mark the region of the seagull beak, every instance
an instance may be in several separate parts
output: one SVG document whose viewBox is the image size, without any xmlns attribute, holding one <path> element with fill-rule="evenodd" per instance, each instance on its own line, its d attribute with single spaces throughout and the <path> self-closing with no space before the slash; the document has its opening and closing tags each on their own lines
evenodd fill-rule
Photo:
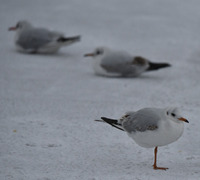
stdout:
<svg viewBox="0 0 200 180">
<path fill-rule="evenodd" d="M 14 31 L 18 28 L 14 27 L 11 27 L 7 30 L 10 31 Z"/>
<path fill-rule="evenodd" d="M 178 120 L 183 121 L 187 123 L 188 123 L 190 122 L 186 119 L 182 117 L 180 118 L 178 118 Z"/>
<path fill-rule="evenodd" d="M 91 57 L 89 56 L 93 57 L 94 55 L 94 53 L 87 53 L 89 54 L 85 54 L 84 57 Z"/>
</svg>

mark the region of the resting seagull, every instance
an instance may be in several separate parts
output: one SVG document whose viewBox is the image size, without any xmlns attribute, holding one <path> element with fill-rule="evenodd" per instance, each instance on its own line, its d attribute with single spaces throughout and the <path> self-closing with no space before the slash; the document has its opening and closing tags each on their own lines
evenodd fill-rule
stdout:
<svg viewBox="0 0 200 180">
<path fill-rule="evenodd" d="M 171 65 L 167 63 L 155 63 L 148 60 L 147 59 L 140 56 L 132 56 L 126 52 L 122 51 L 116 51 L 109 49 L 111 48 L 103 47 L 98 47 L 100 48 L 96 48 L 94 52 L 83 55 L 86 57 L 90 56 L 93 57 L 93 68 L 96 74 L 99 75 L 111 77 L 136 77 L 140 75 L 144 72 L 157 70 L 163 68 L 170 67 Z"/>
<path fill-rule="evenodd" d="M 54 32 L 55 31 L 50 31 L 44 28 L 36 28 L 32 26 L 30 22 L 26 21 L 19 21 L 16 25 L 15 27 L 11 27 L 10 26 L 9 31 L 16 31 L 15 38 L 15 44 L 17 48 L 17 50 L 27 53 L 54 53 L 58 51 L 61 47 L 69 45 L 76 42 L 80 41 L 80 36 L 65 37 L 62 33 Z"/>
</svg>

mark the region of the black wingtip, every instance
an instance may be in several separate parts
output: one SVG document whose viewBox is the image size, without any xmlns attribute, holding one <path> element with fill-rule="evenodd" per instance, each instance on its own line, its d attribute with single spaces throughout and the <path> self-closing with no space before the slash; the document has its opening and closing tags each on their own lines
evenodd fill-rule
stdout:
<svg viewBox="0 0 200 180">
<path fill-rule="evenodd" d="M 61 37 L 56 41 L 61 42 L 68 42 L 66 41 L 71 42 L 69 41 L 73 42 L 77 42 L 81 40 L 81 36 L 79 34 L 78 36 L 66 37 Z"/>
<path fill-rule="evenodd" d="M 101 119 L 108 123 L 112 123 L 116 124 L 118 121 L 116 119 L 112 119 L 104 117 L 101 117 Z"/>
<path fill-rule="evenodd" d="M 94 120 L 94 121 L 101 122 L 105 122 L 101 120 L 96 120 L 98 119 Z"/>
<path fill-rule="evenodd" d="M 118 120 L 114 119 L 107 118 L 105 117 L 101 117 L 101 119 L 105 122 L 118 129 L 124 131 L 124 129 L 120 126 L 122 125 L 118 123 Z"/>
<path fill-rule="evenodd" d="M 171 67 L 171 64 L 167 63 L 154 63 L 149 61 L 149 66 L 147 70 L 148 71 L 157 70 L 163 68 Z"/>
</svg>

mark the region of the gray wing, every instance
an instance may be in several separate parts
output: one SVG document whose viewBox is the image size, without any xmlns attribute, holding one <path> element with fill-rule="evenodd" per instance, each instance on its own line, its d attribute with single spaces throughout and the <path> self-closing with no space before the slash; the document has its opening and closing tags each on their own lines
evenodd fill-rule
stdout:
<svg viewBox="0 0 200 180">
<path fill-rule="evenodd" d="M 126 54 L 120 53 L 110 53 L 112 54 L 108 55 L 102 59 L 101 63 L 101 67 L 105 69 L 108 72 L 113 73 L 117 73 L 123 75 L 121 76 L 126 76 L 133 75 L 131 76 L 137 75 L 137 68 L 139 68 L 135 65 L 133 63 L 134 58 L 133 57 Z"/>
<path fill-rule="evenodd" d="M 36 28 L 34 29 L 30 29 L 22 32 L 19 37 L 16 43 L 20 46 L 25 49 L 30 49 L 37 50 L 37 49 L 42 47 L 54 40 L 54 39 L 59 37 L 59 34 L 54 33 L 49 31 L 45 29 L 40 28 Z"/>
<path fill-rule="evenodd" d="M 154 130 L 158 128 L 158 126 L 160 119 L 160 113 L 159 113 L 153 109 L 151 108 L 146 108 L 141 110 L 140 110 L 136 112 L 130 112 L 125 115 L 123 121 L 122 120 L 122 125 L 125 130 L 130 133 L 132 132 L 136 132 L 138 131 L 143 132 L 147 130 Z"/>
</svg>

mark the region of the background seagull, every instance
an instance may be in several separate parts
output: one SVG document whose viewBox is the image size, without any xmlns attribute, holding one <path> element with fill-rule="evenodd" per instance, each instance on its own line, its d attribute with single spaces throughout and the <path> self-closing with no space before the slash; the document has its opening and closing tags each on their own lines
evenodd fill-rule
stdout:
<svg viewBox="0 0 200 180">
<path fill-rule="evenodd" d="M 134 77 L 138 76 L 144 72 L 149 71 L 157 70 L 161 68 L 170 67 L 171 65 L 167 63 L 155 63 L 148 60 L 140 56 L 135 56 L 135 57 L 130 55 L 126 52 L 120 51 L 114 51 L 106 47 L 99 47 L 98 49 L 97 47 L 93 53 L 89 53 L 84 55 L 86 57 L 90 56 L 94 58 L 93 65 L 94 70 L 97 75 L 109 76 L 114 77 L 122 76 L 123 77 Z"/>
<path fill-rule="evenodd" d="M 98 121 L 105 122 L 109 124 L 114 127 L 127 132 L 128 135 L 139 145 L 146 148 L 150 148 L 154 147 L 154 161 L 153 168 L 157 170 L 157 169 L 164 170 L 169 169 L 164 167 L 157 167 L 157 152 L 158 146 L 163 146 L 171 143 L 177 140 L 182 135 L 184 128 L 183 122 L 189 123 L 189 121 L 181 116 L 177 108 L 170 107 L 170 108 L 161 109 L 159 108 L 145 108 L 135 112 L 128 112 L 118 120 L 116 119 L 112 119 L 104 117 L 101 117 L 101 120 L 95 120 Z"/>
<path fill-rule="evenodd" d="M 63 46 L 69 45 L 76 42 L 80 41 L 80 36 L 65 37 L 62 33 L 60 33 L 52 31 L 42 28 L 36 28 L 32 26 L 30 22 L 26 21 L 19 21 L 16 25 L 15 27 L 10 27 L 9 30 L 10 31 L 16 30 L 15 41 L 17 48 L 20 51 L 28 53 L 54 53 L 56 52 Z"/>
</svg>

